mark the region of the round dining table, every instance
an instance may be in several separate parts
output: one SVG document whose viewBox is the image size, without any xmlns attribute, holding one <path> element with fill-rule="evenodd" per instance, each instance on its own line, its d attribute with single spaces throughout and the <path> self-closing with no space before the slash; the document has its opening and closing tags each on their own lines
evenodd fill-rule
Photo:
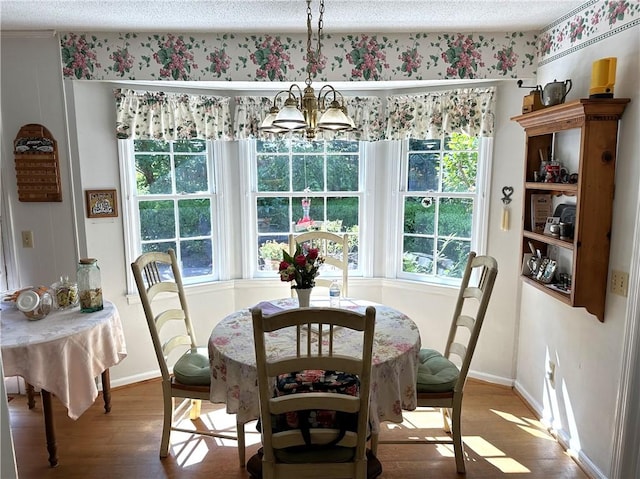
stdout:
<svg viewBox="0 0 640 479">
<path fill-rule="evenodd" d="M 394 308 L 362 300 L 342 298 L 339 307 L 363 313 L 369 305 L 376 307 L 376 319 L 373 349 L 370 407 L 370 422 L 373 433 L 378 433 L 381 421 L 402 423 L 402 410 L 412 410 L 416 408 L 416 386 L 420 337 L 416 324 L 407 316 Z M 210 400 L 215 403 L 226 403 L 227 412 L 237 416 L 237 421 L 243 424 L 259 418 L 260 410 L 257 385 L 257 373 L 254 346 L 251 310 L 245 309 L 233 313 L 222 319 L 213 329 L 208 344 L 211 374 L 211 389 Z M 361 352 L 361 336 L 348 337 L 348 329 L 335 332 L 334 353 L 355 354 Z M 268 354 L 277 354 L 295 344 L 295 332 L 284 330 L 277 333 L 278 337 L 268 345 Z M 262 307 L 264 315 L 298 307 L 297 298 L 285 298 L 260 303 L 256 306 Z M 311 307 L 329 307 L 328 300 L 311 298 Z"/>
</svg>

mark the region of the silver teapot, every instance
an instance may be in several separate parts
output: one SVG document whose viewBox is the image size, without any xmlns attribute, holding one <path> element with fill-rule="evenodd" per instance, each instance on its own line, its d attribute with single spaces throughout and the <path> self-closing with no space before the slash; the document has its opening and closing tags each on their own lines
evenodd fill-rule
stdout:
<svg viewBox="0 0 640 479">
<path fill-rule="evenodd" d="M 565 100 L 566 96 L 572 88 L 572 83 L 570 79 L 568 79 L 564 82 L 559 82 L 554 79 L 554 82 L 549 83 L 542 89 L 542 101 L 545 106 L 551 106 L 563 103 Z"/>
</svg>

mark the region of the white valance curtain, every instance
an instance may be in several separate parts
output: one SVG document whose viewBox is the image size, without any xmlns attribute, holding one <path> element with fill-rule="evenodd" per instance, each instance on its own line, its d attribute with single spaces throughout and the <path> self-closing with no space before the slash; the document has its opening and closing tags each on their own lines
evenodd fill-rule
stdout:
<svg viewBox="0 0 640 479">
<path fill-rule="evenodd" d="M 273 97 L 235 96 L 235 108 L 233 124 L 230 115 L 230 97 L 116 89 L 116 134 L 118 139 L 155 139 L 172 140 L 192 138 L 225 140 L 270 137 L 258 129 L 273 103 Z M 395 95 L 388 98 L 385 110 L 381 98 L 376 96 L 358 97 L 344 97 L 348 110 L 356 126 L 356 130 L 349 132 L 320 132 L 318 139 L 345 139 L 367 141 L 417 139 L 428 139 L 455 132 L 460 132 L 474 136 L 493 137 L 494 131 L 495 87 L 487 88 L 466 88 L 432 92 L 414 95 Z"/>
<path fill-rule="evenodd" d="M 464 88 L 451 90 L 437 91 L 415 95 L 398 95 L 389 97 L 387 101 L 387 111 L 388 121 L 385 138 L 389 140 L 420 139 L 439 138 L 442 134 L 463 133 L 473 136 L 493 137 L 494 133 L 495 111 L 495 87 L 489 88 Z"/>
<path fill-rule="evenodd" d="M 343 139 L 369 141 L 375 141 L 383 139 L 386 126 L 382 101 L 379 97 L 369 96 L 367 97 L 343 97 L 349 113 L 357 126 L 355 131 L 345 132 L 333 132 L 319 130 L 317 139 Z M 235 139 L 271 137 L 272 134 L 261 132 L 259 126 L 268 113 L 273 104 L 273 97 L 251 97 L 243 96 L 234 98 L 236 103 L 234 117 L 234 125 Z M 280 104 L 276 106 L 282 107 L 284 105 Z"/>
<path fill-rule="evenodd" d="M 160 140 L 199 139 L 232 139 L 230 110 L 228 97 L 146 91 L 136 91 L 128 89 L 117 89 L 113 91 L 116 99 L 116 134 L 118 139 L 153 139 Z"/>
</svg>

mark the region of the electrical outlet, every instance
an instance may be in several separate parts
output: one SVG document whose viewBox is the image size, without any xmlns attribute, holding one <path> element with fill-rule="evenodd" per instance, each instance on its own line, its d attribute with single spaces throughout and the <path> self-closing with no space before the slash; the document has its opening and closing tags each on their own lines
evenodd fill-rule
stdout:
<svg viewBox="0 0 640 479">
<path fill-rule="evenodd" d="M 628 293 L 628 283 L 629 277 L 628 273 L 620 271 L 613 270 L 611 276 L 611 292 L 620 296 L 627 297 Z"/>
<path fill-rule="evenodd" d="M 555 363 L 551 361 L 548 361 L 548 363 L 546 373 L 546 377 L 552 387 L 554 387 L 555 375 Z"/>
<path fill-rule="evenodd" d="M 32 231 L 23 231 L 21 232 L 22 236 L 22 244 L 23 248 L 33 248 L 34 246 L 33 233 Z"/>
</svg>

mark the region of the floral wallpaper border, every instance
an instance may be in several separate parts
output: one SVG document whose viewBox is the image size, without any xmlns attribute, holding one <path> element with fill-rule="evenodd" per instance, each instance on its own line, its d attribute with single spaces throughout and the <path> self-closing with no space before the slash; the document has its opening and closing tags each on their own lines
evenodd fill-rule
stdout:
<svg viewBox="0 0 640 479">
<path fill-rule="evenodd" d="M 165 80 L 228 81 L 303 81 L 306 77 L 306 34 L 288 35 L 139 33 L 65 33 L 60 35 L 63 76 L 68 79 L 107 80 Z M 314 69 L 315 81 L 438 80 L 447 79 L 486 79 L 534 77 L 536 62 L 536 37 L 534 33 L 515 32 L 511 33 L 446 33 L 325 35 L 321 56 Z"/>
<path fill-rule="evenodd" d="M 538 65 L 542 65 L 552 62 L 578 50 L 594 44 L 623 31 L 640 25 L 640 0 L 590 0 L 580 7 L 557 20 L 542 30 L 538 38 L 538 50 L 539 60 Z M 611 56 L 616 55 L 613 51 Z"/>
<path fill-rule="evenodd" d="M 538 32 L 484 33 L 430 33 L 390 34 L 362 33 L 343 35 L 324 35 L 322 53 L 313 70 L 315 81 L 363 81 L 534 78 L 538 64 L 545 64 L 625 30 L 640 25 L 640 2 L 636 0 L 590 0 Z M 269 81 L 303 81 L 306 76 L 306 34 L 261 35 L 257 34 L 93 33 L 62 33 L 60 37 L 63 76 L 67 79 L 112 80 Z"/>
</svg>

